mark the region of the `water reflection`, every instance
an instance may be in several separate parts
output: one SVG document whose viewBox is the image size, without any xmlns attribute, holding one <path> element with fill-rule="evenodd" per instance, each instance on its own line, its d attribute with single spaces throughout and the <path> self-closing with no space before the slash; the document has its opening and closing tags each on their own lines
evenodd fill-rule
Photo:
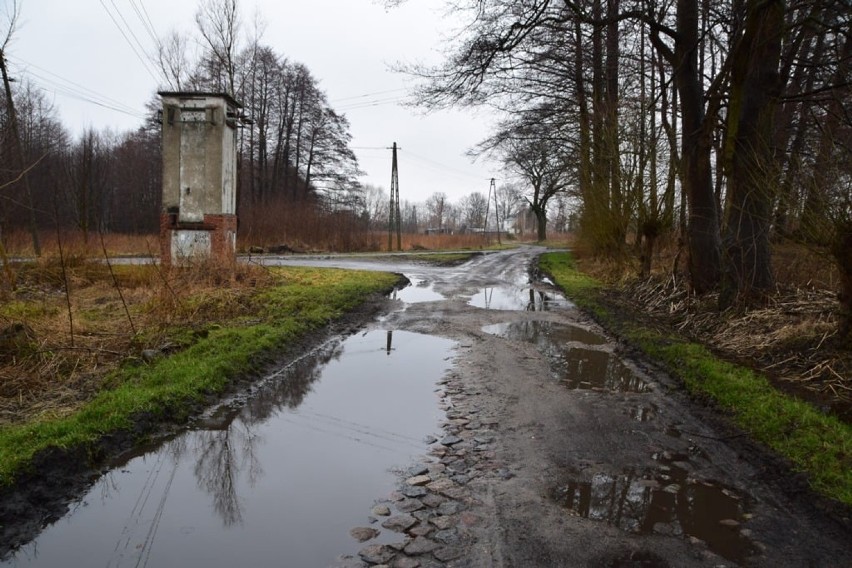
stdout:
<svg viewBox="0 0 852 568">
<path fill-rule="evenodd" d="M 570 389 L 604 389 L 619 392 L 646 392 L 650 386 L 629 369 L 615 356 L 607 350 L 582 347 L 587 346 L 592 347 L 604 345 L 607 340 L 603 337 L 580 327 L 550 322 L 533 320 L 498 324 L 484 327 L 483 331 L 511 340 L 528 342 L 535 345 L 548 359 L 555 375 Z"/>
<path fill-rule="evenodd" d="M 394 291 L 391 296 L 392 299 L 397 299 L 407 304 L 437 301 L 443 300 L 444 296 L 438 292 L 434 291 L 433 284 L 427 280 L 415 278 L 412 278 L 409 285 L 404 288 Z"/>
<path fill-rule="evenodd" d="M 572 480 L 555 492 L 555 497 L 561 504 L 580 516 L 610 524 L 626 531 L 643 534 L 686 535 L 701 539 L 714 552 L 730 560 L 738 562 L 758 552 L 757 548 L 738 528 L 745 518 L 746 499 L 734 490 L 711 482 L 693 479 L 688 474 L 684 462 L 689 456 L 657 456 L 662 465 L 660 469 L 642 474 L 632 469 L 620 475 L 597 473 L 588 481 Z"/>
<path fill-rule="evenodd" d="M 468 303 L 471 306 L 485 309 L 500 310 L 549 311 L 558 305 L 564 307 L 570 305 L 566 300 L 533 288 L 521 288 L 501 286 L 484 288 L 481 293 L 474 295 Z"/>
<path fill-rule="evenodd" d="M 222 519 L 226 526 L 243 523 L 243 515 L 238 493 L 238 478 L 245 473 L 249 487 L 253 487 L 263 472 L 261 465 L 256 453 L 257 435 L 253 433 L 250 425 L 243 422 L 234 422 L 226 430 L 199 432 L 192 437 L 192 452 L 195 463 L 193 471 L 196 478 L 198 487 L 211 496 L 214 509 Z"/>
<path fill-rule="evenodd" d="M 541 347 L 548 346 L 558 346 L 574 342 L 589 345 L 602 345 L 606 343 L 605 338 L 588 330 L 577 326 L 546 321 L 532 320 L 490 325 L 483 328 L 484 332 L 503 337 L 512 340 L 525 341 Z"/>
<path fill-rule="evenodd" d="M 590 349 L 570 348 L 563 352 L 555 370 L 565 385 L 573 389 L 604 389 L 617 392 L 644 392 L 648 390 L 648 384 L 637 376 L 610 352 Z"/>
<path fill-rule="evenodd" d="M 447 369 L 452 341 L 405 332 L 381 330 L 333 342 L 317 352 L 267 377 L 249 396 L 226 405 L 201 418 L 194 429 L 172 439 L 155 450 L 137 456 L 102 478 L 72 511 L 2 565 L 23 566 L 105 565 L 110 566 L 174 565 L 189 566 L 280 565 L 283 557 L 293 566 L 327 566 L 341 553 L 354 553 L 358 547 L 347 531 L 360 523 L 376 496 L 387 494 L 397 481 L 391 469 L 405 466 L 428 448 L 422 439 L 436 429 L 441 415 L 434 393 L 435 384 Z"/>
<path fill-rule="evenodd" d="M 641 404 L 638 406 L 629 408 L 627 411 L 628 416 L 633 420 L 640 422 L 647 422 L 656 419 L 658 412 L 657 406 L 653 404 Z"/>
</svg>

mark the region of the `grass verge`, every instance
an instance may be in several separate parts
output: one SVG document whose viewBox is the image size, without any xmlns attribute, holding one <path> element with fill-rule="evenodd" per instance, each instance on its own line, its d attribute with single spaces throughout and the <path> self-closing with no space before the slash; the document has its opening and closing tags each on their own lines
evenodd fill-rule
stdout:
<svg viewBox="0 0 852 568">
<path fill-rule="evenodd" d="M 106 382 L 113 386 L 102 391 L 71 415 L 57 419 L 44 419 L 0 428 L 0 485 L 9 485 L 28 467 L 37 453 L 52 447 L 65 449 L 94 446 L 103 435 L 133 428 L 134 417 L 144 414 L 172 419 L 185 419 L 194 405 L 209 395 L 222 392 L 233 379 L 257 370 L 262 357 L 281 349 L 309 332 L 325 325 L 361 304 L 373 293 L 390 289 L 398 278 L 393 274 L 359 271 L 299 268 L 273 269 L 274 284 L 241 301 L 250 303 L 248 311 L 257 316 L 250 320 L 242 316 L 212 326 L 184 349 L 170 356 L 146 364 L 138 361 L 120 366 Z"/>
<path fill-rule="evenodd" d="M 613 329 L 652 358 L 665 364 L 672 373 L 680 377 L 690 392 L 708 397 L 731 416 L 735 423 L 752 437 L 788 460 L 795 470 L 806 474 L 813 489 L 823 495 L 852 506 L 852 427 L 836 418 L 823 414 L 810 405 L 776 390 L 765 377 L 749 369 L 718 359 L 703 345 L 690 342 L 673 334 L 647 329 L 625 318 L 619 318 L 602 300 L 600 283 L 578 271 L 570 254 L 561 252 L 542 254 L 539 265 L 541 270 L 551 275 L 554 280 L 577 305 L 594 313 L 604 325 Z"/>
</svg>

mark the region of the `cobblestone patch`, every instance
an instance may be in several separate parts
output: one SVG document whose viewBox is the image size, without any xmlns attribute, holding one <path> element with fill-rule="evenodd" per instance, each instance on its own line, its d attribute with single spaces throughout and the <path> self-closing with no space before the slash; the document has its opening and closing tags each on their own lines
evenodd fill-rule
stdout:
<svg viewBox="0 0 852 568">
<path fill-rule="evenodd" d="M 472 510 L 480 503 L 476 495 L 487 480 L 501 480 L 508 472 L 495 460 L 494 443 L 498 435 L 497 420 L 481 416 L 475 402 L 478 392 L 465 392 L 457 375 L 451 374 L 440 381 L 441 408 L 447 413 L 439 434 L 427 438 L 430 448 L 422 463 L 415 464 L 400 473 L 398 487 L 385 498 L 377 500 L 371 511 L 373 517 L 383 517 L 373 539 L 390 533 L 404 538 L 396 544 L 365 544 L 356 556 L 342 556 L 334 567 L 390 568 L 466 568 L 478 565 L 472 555 L 477 541 L 473 529 L 481 520 Z M 371 534 L 355 528 L 352 537 L 359 539 Z"/>
</svg>

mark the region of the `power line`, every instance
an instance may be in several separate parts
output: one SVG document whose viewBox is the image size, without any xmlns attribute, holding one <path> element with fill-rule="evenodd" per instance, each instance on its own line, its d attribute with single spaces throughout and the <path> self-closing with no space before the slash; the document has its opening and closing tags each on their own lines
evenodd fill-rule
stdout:
<svg viewBox="0 0 852 568">
<path fill-rule="evenodd" d="M 125 32 L 124 30 L 103 0 L 98 0 L 108 15 L 131 49 L 142 64 L 148 74 L 154 79 L 155 83 L 159 84 L 160 80 L 152 71 L 146 59 L 141 55 Z M 126 21 L 120 11 L 111 0 L 119 16 L 127 26 Z M 128 30 L 140 46 L 141 48 L 141 44 L 128 25 Z"/>
<path fill-rule="evenodd" d="M 491 178 L 485 178 L 480 175 L 473 174 L 469 172 L 466 172 L 430 159 L 413 153 L 409 151 L 404 154 L 425 163 L 429 164 L 434 168 L 458 175 L 468 177 L 468 178 L 481 180 L 485 179 L 490 180 Z"/>
<path fill-rule="evenodd" d="M 90 94 L 70 86 L 65 85 L 30 70 L 26 70 L 25 74 L 37 87 L 46 92 L 85 102 L 111 110 L 138 118 L 145 118 L 147 115 L 134 108 L 117 101 L 115 101 L 97 93 Z"/>
<path fill-rule="evenodd" d="M 139 114 L 138 109 L 93 90 L 44 68 L 26 61 L 16 56 L 9 55 L 8 58 L 25 68 L 21 71 L 30 76 L 35 77 L 45 90 L 59 91 L 63 94 L 72 95 L 76 98 L 128 114 Z M 61 83 L 55 80 L 35 72 L 29 68 L 34 68 L 61 81 Z"/>
<path fill-rule="evenodd" d="M 368 101 L 359 102 L 341 106 L 336 109 L 341 111 L 354 110 L 376 106 L 400 103 L 406 99 L 399 97 L 393 97 L 391 98 L 381 98 Z"/>
<path fill-rule="evenodd" d="M 354 99 L 371 97 L 384 94 L 395 92 L 405 91 L 405 88 L 395 88 L 397 89 L 392 89 L 380 91 L 347 97 L 332 100 L 331 103 L 336 103 L 340 102 Z"/>
<path fill-rule="evenodd" d="M 135 41 L 140 50 L 141 54 L 146 54 L 147 59 L 140 58 L 145 66 L 150 72 L 149 63 L 150 65 L 150 57 L 147 56 L 145 47 L 134 32 L 132 27 L 124 16 L 122 10 L 116 5 L 115 0 L 109 0 L 121 20 L 124 24 L 126 30 L 128 31 Z M 155 45 L 157 42 L 156 37 L 154 37 Z M 154 77 L 153 73 L 151 77 Z M 159 80 L 156 77 L 155 80 Z M 143 25 L 144 27 L 144 20 Z"/>
<path fill-rule="evenodd" d="M 130 4 L 144 28 L 146 32 L 156 46 L 159 46 L 160 42 L 154 26 L 141 0 L 129 0 Z"/>
<path fill-rule="evenodd" d="M 131 116 L 138 118 L 147 118 L 146 114 L 139 112 L 125 110 L 121 108 L 99 101 L 93 99 L 67 89 L 57 86 L 51 87 L 47 85 L 39 85 L 43 90 L 75 99 Z"/>
</svg>

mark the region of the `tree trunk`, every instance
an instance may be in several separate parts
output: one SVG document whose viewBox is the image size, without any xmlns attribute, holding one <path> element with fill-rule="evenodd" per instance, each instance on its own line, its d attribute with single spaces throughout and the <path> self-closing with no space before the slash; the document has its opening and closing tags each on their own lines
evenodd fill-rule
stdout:
<svg viewBox="0 0 852 568">
<path fill-rule="evenodd" d="M 650 39 L 662 57 L 672 66 L 675 85 L 680 98 L 681 122 L 681 144 L 680 167 L 681 188 L 688 212 L 686 236 L 690 282 L 694 291 L 702 293 L 712 290 L 718 285 L 721 273 L 721 241 L 718 210 L 713 189 L 711 163 L 712 137 L 712 122 L 705 117 L 703 79 L 699 74 L 698 62 L 699 28 L 699 13 L 698 0 L 677 0 L 676 29 L 677 33 L 673 52 L 659 37 L 658 32 L 653 30 Z"/>
<path fill-rule="evenodd" d="M 783 28 L 784 0 L 748 0 L 744 35 L 731 54 L 733 59 L 728 128 L 725 150 L 730 166 L 725 232 L 727 262 L 720 304 L 724 309 L 736 300 L 747 303 L 760 299 L 773 285 L 769 236 L 776 178 L 772 152 L 773 121 L 780 82 L 778 75 L 781 51 L 781 35 Z"/>
<path fill-rule="evenodd" d="M 605 109 L 604 127 L 605 164 L 610 193 L 608 223 L 608 244 L 611 253 L 618 253 L 625 243 L 628 223 L 632 210 L 623 190 L 621 176 L 620 145 L 618 112 L 619 104 L 619 71 L 620 59 L 619 36 L 619 21 L 618 17 L 620 0 L 607 0 L 607 17 L 609 21 L 606 28 L 605 91 L 604 109 Z"/>
<path fill-rule="evenodd" d="M 574 67 L 574 79 L 579 119 L 579 158 L 578 169 L 580 193 L 582 197 L 583 204 L 581 216 L 581 229 L 584 237 L 594 240 L 594 223 L 598 216 L 596 212 L 597 202 L 593 184 L 592 143 L 592 131 L 588 100 L 586 94 L 586 87 L 584 73 L 584 44 L 580 20 L 576 19 L 574 25 L 575 36 Z"/>
<path fill-rule="evenodd" d="M 841 341 L 845 341 L 847 346 L 852 347 L 852 218 L 836 225 L 836 233 L 832 248 L 832 254 L 838 266 L 841 288 L 838 296 L 840 304 L 840 312 L 839 333 Z"/>
<path fill-rule="evenodd" d="M 697 47 L 699 41 L 698 32 L 699 17 L 697 0 L 677 0 L 677 25 L 678 39 L 675 44 L 674 61 L 674 77 L 679 92 L 682 115 L 681 170 L 682 185 L 688 201 L 688 218 L 687 235 L 688 259 L 691 285 L 698 294 L 709 291 L 718 286 L 721 270 L 721 241 L 718 212 L 713 192 L 711 162 L 712 139 L 705 120 L 702 79 L 698 74 Z"/>
<path fill-rule="evenodd" d="M 537 206 L 533 206 L 532 209 L 537 221 L 537 239 L 540 243 L 546 240 L 546 226 L 547 222 L 546 213 L 546 208 L 539 205 Z"/>
</svg>

